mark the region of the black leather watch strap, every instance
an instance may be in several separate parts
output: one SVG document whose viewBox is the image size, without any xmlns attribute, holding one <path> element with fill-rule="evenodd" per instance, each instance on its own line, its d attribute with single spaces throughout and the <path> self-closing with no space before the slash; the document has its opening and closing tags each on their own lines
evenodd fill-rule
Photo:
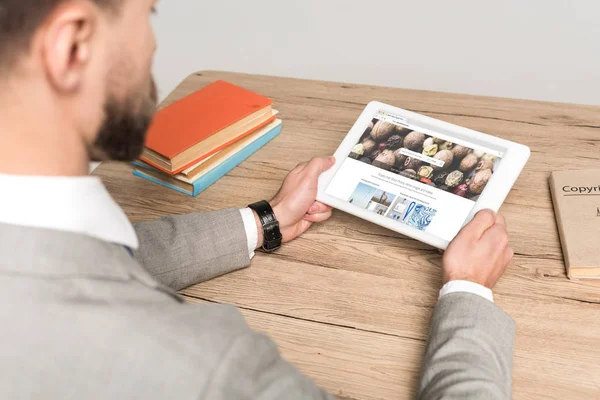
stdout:
<svg viewBox="0 0 600 400">
<path fill-rule="evenodd" d="M 267 201 L 261 201 L 247 206 L 257 213 L 263 229 L 263 249 L 267 252 L 274 252 L 282 246 L 282 235 L 279 227 L 279 223 L 271 206 Z"/>
</svg>

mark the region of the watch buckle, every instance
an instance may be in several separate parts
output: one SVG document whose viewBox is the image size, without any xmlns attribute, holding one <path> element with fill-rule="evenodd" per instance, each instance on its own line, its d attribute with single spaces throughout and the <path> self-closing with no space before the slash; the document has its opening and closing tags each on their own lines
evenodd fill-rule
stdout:
<svg viewBox="0 0 600 400">
<path fill-rule="evenodd" d="M 263 250 L 267 251 L 268 252 L 272 252 L 277 250 L 282 247 L 282 243 L 281 241 L 283 237 L 280 233 L 278 236 L 269 240 L 269 238 L 265 237 L 263 239 Z"/>
</svg>

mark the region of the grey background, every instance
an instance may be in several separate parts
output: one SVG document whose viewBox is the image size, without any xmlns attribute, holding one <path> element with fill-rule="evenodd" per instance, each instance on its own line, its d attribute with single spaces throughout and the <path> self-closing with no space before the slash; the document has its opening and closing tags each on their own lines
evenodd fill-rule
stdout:
<svg viewBox="0 0 600 400">
<path fill-rule="evenodd" d="M 409 1 L 405 0 L 320 0 L 286 1 L 264 0 L 238 1 L 167 0 L 158 3 L 158 14 L 154 19 L 159 45 L 156 57 L 155 72 L 162 98 L 186 76 L 193 71 L 211 69 L 452 92 L 600 105 L 600 22 L 600 0 L 454 0 Z"/>
<path fill-rule="evenodd" d="M 412 0 L 319 0 L 285 1 L 267 0 L 237 1 L 162 0 L 158 4 L 158 14 L 153 18 L 158 44 L 154 71 L 162 100 L 190 73 L 200 70 L 221 70 L 461 93 L 586 104 L 600 105 L 600 0 L 457 0 L 453 1 L 437 0 L 422 1 Z"/>
</svg>

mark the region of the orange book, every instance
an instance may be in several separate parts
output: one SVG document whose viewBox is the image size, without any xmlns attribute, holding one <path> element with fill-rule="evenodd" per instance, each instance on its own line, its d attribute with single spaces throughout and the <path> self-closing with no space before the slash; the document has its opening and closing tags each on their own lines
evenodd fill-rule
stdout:
<svg viewBox="0 0 600 400">
<path fill-rule="evenodd" d="M 173 175 L 216 153 L 231 144 L 271 122 L 275 119 L 272 108 L 272 100 L 226 82 L 217 81 L 165 108 L 157 113 L 149 131 L 145 150 L 140 158 L 149 164 Z"/>
</svg>

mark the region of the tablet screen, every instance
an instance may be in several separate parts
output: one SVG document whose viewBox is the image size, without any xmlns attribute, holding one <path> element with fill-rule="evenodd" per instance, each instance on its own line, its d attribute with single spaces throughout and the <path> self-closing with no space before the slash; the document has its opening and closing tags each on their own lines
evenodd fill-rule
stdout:
<svg viewBox="0 0 600 400">
<path fill-rule="evenodd" d="M 325 193 L 359 207 L 448 241 L 454 238 L 471 212 L 479 196 L 502 161 L 503 153 L 499 151 L 410 124 L 407 119 L 379 110 L 326 189 Z"/>
</svg>

